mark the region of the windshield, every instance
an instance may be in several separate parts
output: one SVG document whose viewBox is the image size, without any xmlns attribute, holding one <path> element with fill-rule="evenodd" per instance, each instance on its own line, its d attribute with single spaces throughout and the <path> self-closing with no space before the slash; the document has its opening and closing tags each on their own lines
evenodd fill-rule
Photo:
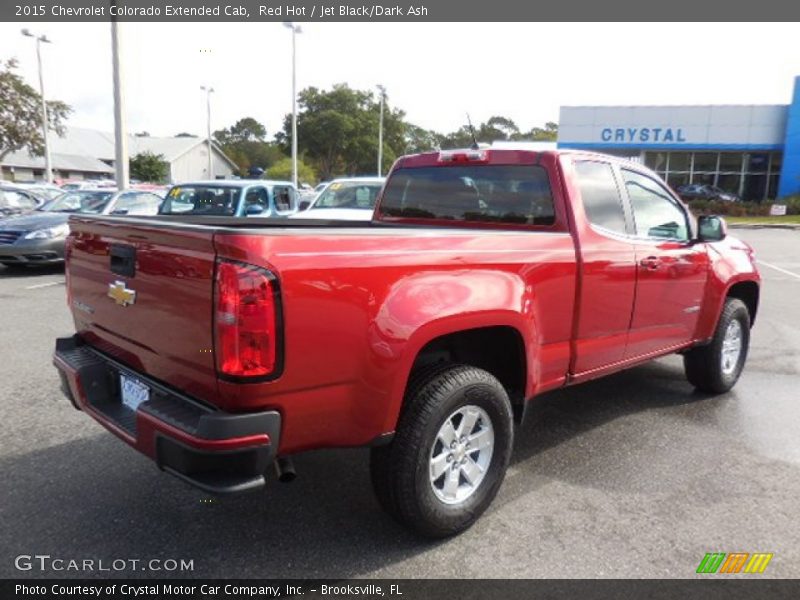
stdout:
<svg viewBox="0 0 800 600">
<path fill-rule="evenodd" d="M 313 205 L 313 209 L 326 208 L 374 209 L 377 196 L 383 185 L 381 182 L 333 182 L 322 193 Z"/>
<path fill-rule="evenodd" d="M 388 181 L 381 205 L 381 212 L 387 216 L 464 221 L 481 221 L 541 225 L 549 225 L 555 222 L 554 208 L 548 177 L 545 169 L 539 166 L 495 165 L 471 165 L 464 166 L 422 167 L 397 170 Z"/>
<path fill-rule="evenodd" d="M 236 213 L 237 205 L 241 190 L 235 187 L 223 186 L 176 186 L 170 190 L 158 214 L 226 215 L 231 216 Z"/>
<path fill-rule="evenodd" d="M 99 214 L 105 209 L 113 195 L 113 192 L 93 191 L 77 191 L 65 193 L 41 208 L 48 212 L 68 212 L 84 214 Z"/>
</svg>

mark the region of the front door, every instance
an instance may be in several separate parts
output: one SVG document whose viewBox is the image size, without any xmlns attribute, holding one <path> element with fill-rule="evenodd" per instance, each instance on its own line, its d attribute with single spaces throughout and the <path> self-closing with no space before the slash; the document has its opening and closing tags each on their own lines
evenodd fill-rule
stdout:
<svg viewBox="0 0 800 600">
<path fill-rule="evenodd" d="M 633 358 L 655 353 L 684 344 L 693 339 L 702 303 L 708 272 L 709 261 L 705 244 L 692 244 L 688 218 L 684 208 L 663 185 L 651 177 L 631 170 L 621 169 L 621 174 L 632 211 L 635 227 L 634 243 L 637 267 L 635 303 L 625 358 Z"/>
</svg>

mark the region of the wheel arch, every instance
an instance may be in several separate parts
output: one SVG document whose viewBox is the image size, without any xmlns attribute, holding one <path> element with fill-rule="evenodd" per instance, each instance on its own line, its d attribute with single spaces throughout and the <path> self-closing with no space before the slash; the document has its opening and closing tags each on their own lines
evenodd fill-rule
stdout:
<svg viewBox="0 0 800 600">
<path fill-rule="evenodd" d="M 462 364 L 484 369 L 498 379 L 509 395 L 516 420 L 521 419 L 529 386 L 531 357 L 529 349 L 531 336 L 523 335 L 523 329 L 507 321 L 503 322 L 467 325 L 444 332 L 439 332 L 419 338 L 408 353 L 405 366 L 392 394 L 392 406 L 387 417 L 386 431 L 394 430 L 401 413 L 407 391 L 414 374 L 420 369 L 430 367 L 438 363 L 449 363 Z"/>
</svg>

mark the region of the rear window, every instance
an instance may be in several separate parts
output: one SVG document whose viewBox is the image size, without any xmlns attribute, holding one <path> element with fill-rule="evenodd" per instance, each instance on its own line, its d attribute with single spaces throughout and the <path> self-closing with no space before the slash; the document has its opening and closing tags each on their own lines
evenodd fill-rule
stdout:
<svg viewBox="0 0 800 600">
<path fill-rule="evenodd" d="M 426 167 L 396 170 L 388 181 L 381 203 L 381 212 L 387 216 L 467 221 L 509 223 L 535 225 L 552 225 L 556 220 L 549 181 L 546 170 L 540 166 L 522 165 L 466 165 L 461 166 Z"/>
<path fill-rule="evenodd" d="M 159 214 L 225 215 L 230 216 L 235 214 L 241 189 L 223 186 L 176 186 L 171 189 L 165 199 Z"/>
</svg>

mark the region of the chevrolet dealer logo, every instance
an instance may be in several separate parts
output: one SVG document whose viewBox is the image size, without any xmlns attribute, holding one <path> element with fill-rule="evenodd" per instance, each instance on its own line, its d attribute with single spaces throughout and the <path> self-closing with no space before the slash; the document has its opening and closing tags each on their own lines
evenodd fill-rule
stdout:
<svg viewBox="0 0 800 600">
<path fill-rule="evenodd" d="M 136 295 L 135 291 L 127 288 L 125 282 L 117 280 L 113 284 L 109 284 L 108 297 L 114 300 L 119 305 L 124 307 L 135 303 Z"/>
</svg>

